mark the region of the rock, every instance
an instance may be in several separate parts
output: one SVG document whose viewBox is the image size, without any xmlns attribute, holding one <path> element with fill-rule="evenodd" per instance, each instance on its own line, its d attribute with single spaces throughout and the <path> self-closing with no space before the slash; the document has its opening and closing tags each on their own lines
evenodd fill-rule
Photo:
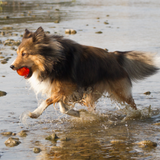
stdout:
<svg viewBox="0 0 160 160">
<path fill-rule="evenodd" d="M 4 56 L 0 56 L 0 59 L 4 59 L 5 57 Z"/>
<path fill-rule="evenodd" d="M 20 143 L 19 138 L 15 138 L 11 137 L 9 139 L 4 142 L 7 147 L 13 147 L 19 145 L 21 142 Z"/>
<path fill-rule="evenodd" d="M 59 23 L 59 20 L 55 20 L 54 23 Z"/>
<path fill-rule="evenodd" d="M 4 19 L 9 19 L 10 17 L 9 16 L 5 16 Z"/>
<path fill-rule="evenodd" d="M 27 135 L 26 131 L 27 133 L 28 131 L 23 130 L 21 131 L 17 134 L 21 137 L 26 137 Z"/>
<path fill-rule="evenodd" d="M 115 144 L 124 144 L 126 142 L 123 140 L 111 140 L 110 143 Z"/>
<path fill-rule="evenodd" d="M 106 20 L 104 23 L 105 24 L 109 24 Z"/>
<path fill-rule="evenodd" d="M 4 27 L 1 29 L 6 30 L 10 30 L 14 28 L 12 27 Z"/>
<path fill-rule="evenodd" d="M 14 41 L 13 44 L 14 45 L 19 46 L 21 42 L 19 39 L 18 41 Z"/>
<path fill-rule="evenodd" d="M 152 92 L 148 91 L 143 94 L 147 95 L 150 95 L 151 93 Z"/>
<path fill-rule="evenodd" d="M 50 31 L 47 31 L 44 33 L 49 34 L 50 34 Z"/>
<path fill-rule="evenodd" d="M 33 152 L 36 153 L 40 153 L 41 151 L 41 149 L 39 148 L 35 148 L 37 147 L 33 148 Z"/>
<path fill-rule="evenodd" d="M 0 91 L 0 97 L 3 96 L 5 96 L 7 93 L 3 91 Z"/>
<path fill-rule="evenodd" d="M 2 132 L 1 135 L 8 136 L 12 135 L 14 133 L 12 132 Z"/>
<path fill-rule="evenodd" d="M 65 137 L 63 138 L 61 138 L 60 141 L 68 141 L 72 139 Z"/>
<path fill-rule="evenodd" d="M 4 36 L 5 34 L 5 32 L 1 32 L 1 35 Z"/>
<path fill-rule="evenodd" d="M 160 125 L 160 122 L 156 122 L 158 123 L 154 123 L 153 125 Z"/>
<path fill-rule="evenodd" d="M 100 31 L 98 31 L 94 33 L 98 34 L 102 34 L 104 32 Z"/>
<path fill-rule="evenodd" d="M 60 138 L 54 133 L 45 138 L 45 140 L 49 140 L 54 141 L 58 140 Z"/>
<path fill-rule="evenodd" d="M 137 143 L 133 143 L 136 144 L 137 144 L 141 147 L 157 147 L 157 143 L 155 142 L 153 142 L 149 140 L 143 140 L 145 141 L 141 141 Z"/>
<path fill-rule="evenodd" d="M 65 32 L 65 34 L 76 34 L 78 32 L 76 30 L 72 29 L 66 29 Z"/>
</svg>

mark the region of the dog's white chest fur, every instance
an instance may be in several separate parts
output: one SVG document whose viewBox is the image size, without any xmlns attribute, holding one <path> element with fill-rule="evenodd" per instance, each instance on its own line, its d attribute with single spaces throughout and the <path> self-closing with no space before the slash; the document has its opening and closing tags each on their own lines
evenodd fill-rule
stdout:
<svg viewBox="0 0 160 160">
<path fill-rule="evenodd" d="M 52 88 L 51 82 L 49 78 L 44 80 L 45 81 L 40 81 L 38 80 L 38 76 L 37 72 L 34 72 L 31 78 L 29 78 L 28 82 L 30 83 L 31 87 L 34 91 L 36 94 L 40 94 L 38 93 L 44 94 L 48 96 L 51 96 Z"/>
</svg>

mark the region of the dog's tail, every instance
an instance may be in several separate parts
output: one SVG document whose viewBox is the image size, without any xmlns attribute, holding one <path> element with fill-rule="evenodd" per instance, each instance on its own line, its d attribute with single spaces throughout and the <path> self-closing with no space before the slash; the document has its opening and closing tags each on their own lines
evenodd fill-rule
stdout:
<svg viewBox="0 0 160 160">
<path fill-rule="evenodd" d="M 134 81 L 143 79 L 147 77 L 156 73 L 160 68 L 160 57 L 156 57 L 155 55 L 147 53 L 134 51 L 125 52 L 121 52 L 117 51 L 113 53 L 115 53 L 117 57 L 117 59 L 119 63 L 126 71 L 131 79 L 132 80 Z"/>
</svg>

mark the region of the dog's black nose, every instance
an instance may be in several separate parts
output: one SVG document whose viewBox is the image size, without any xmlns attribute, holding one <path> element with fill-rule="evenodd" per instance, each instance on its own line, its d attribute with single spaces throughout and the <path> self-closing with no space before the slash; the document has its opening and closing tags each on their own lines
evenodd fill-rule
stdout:
<svg viewBox="0 0 160 160">
<path fill-rule="evenodd" d="M 11 65 L 10 68 L 13 69 L 15 68 L 14 65 Z"/>
</svg>

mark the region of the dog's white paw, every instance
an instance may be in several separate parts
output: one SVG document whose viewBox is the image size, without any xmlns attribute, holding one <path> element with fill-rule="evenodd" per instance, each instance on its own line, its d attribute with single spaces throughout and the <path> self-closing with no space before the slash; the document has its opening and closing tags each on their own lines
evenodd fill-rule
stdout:
<svg viewBox="0 0 160 160">
<path fill-rule="evenodd" d="M 31 118 L 35 118 L 35 119 L 39 117 L 39 115 L 32 112 L 29 112 L 28 116 Z"/>
<path fill-rule="evenodd" d="M 73 110 L 75 109 L 71 109 L 66 112 L 64 113 L 67 114 L 71 116 L 78 117 L 80 117 L 80 115 L 79 111 Z"/>
</svg>

